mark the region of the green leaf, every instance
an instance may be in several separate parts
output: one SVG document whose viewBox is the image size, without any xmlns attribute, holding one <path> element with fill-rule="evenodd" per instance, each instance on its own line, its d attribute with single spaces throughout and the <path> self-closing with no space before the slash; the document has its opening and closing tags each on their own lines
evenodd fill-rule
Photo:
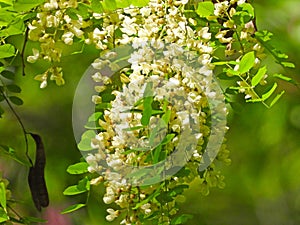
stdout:
<svg viewBox="0 0 300 225">
<path fill-rule="evenodd" d="M 150 103 L 152 99 L 152 97 L 149 97 L 145 98 L 144 104 L 145 102 L 147 105 L 146 107 L 144 107 L 143 114 L 141 119 L 141 123 L 143 126 L 147 126 L 149 123 L 152 113 L 152 109 L 153 108 L 149 107 L 149 104 L 147 104 L 149 102 Z"/>
<path fill-rule="evenodd" d="M 231 64 L 229 65 L 234 65 L 239 64 L 235 61 L 215 61 L 217 62 L 213 62 L 212 64 L 217 65 L 226 65 Z"/>
<path fill-rule="evenodd" d="M 87 5 L 83 3 L 78 3 L 77 12 L 83 19 L 87 19 L 90 18 L 89 9 L 88 5 Z"/>
<path fill-rule="evenodd" d="M 61 214 L 65 214 L 73 212 L 77 210 L 86 206 L 86 204 L 76 204 L 74 205 L 73 205 L 69 207 L 68 207 L 61 212 Z"/>
<path fill-rule="evenodd" d="M 11 0 L 0 0 L 0 3 L 4 3 L 11 6 L 13 5 L 13 1 Z"/>
<path fill-rule="evenodd" d="M 162 120 L 166 123 L 164 124 L 168 124 L 170 120 L 171 116 L 171 110 L 166 110 L 166 111 L 162 117 Z"/>
<path fill-rule="evenodd" d="M 147 203 L 152 200 L 152 199 L 158 197 L 156 196 L 160 195 L 161 188 L 162 187 L 158 188 L 149 196 L 145 199 L 137 203 L 132 209 L 135 210 L 139 208 L 143 205 Z"/>
<path fill-rule="evenodd" d="M 142 7 L 147 6 L 150 0 L 134 0 L 136 1 L 132 1 L 131 4 L 138 7 Z"/>
<path fill-rule="evenodd" d="M 104 9 L 104 10 L 108 10 L 112 11 L 116 9 L 117 9 L 117 5 L 115 0 L 103 0 L 102 5 Z"/>
<path fill-rule="evenodd" d="M 262 96 L 262 100 L 265 101 L 266 100 L 273 94 L 277 87 L 277 83 L 274 83 L 274 84 L 270 90 L 264 94 Z"/>
<path fill-rule="evenodd" d="M 9 218 L 5 211 L 3 210 L 5 209 L 0 208 L 0 223 L 2 223 L 9 220 Z"/>
<path fill-rule="evenodd" d="M 132 2 L 130 1 L 132 0 L 116 0 L 117 8 L 125 8 L 130 6 Z M 145 4 L 147 5 L 149 1 Z"/>
<path fill-rule="evenodd" d="M 282 93 L 277 94 L 277 95 L 272 101 L 270 105 L 271 108 L 281 97 L 285 92 L 285 91 L 280 92 Z"/>
<path fill-rule="evenodd" d="M 275 48 L 273 48 L 272 50 L 272 54 L 273 52 L 275 56 L 279 59 L 288 59 L 288 55 L 284 53 L 283 53 L 279 50 Z M 281 60 L 280 62 L 282 63 Z"/>
<path fill-rule="evenodd" d="M 84 151 L 88 151 L 93 150 L 93 149 L 91 145 L 91 139 L 81 139 L 81 140 L 77 147 L 78 147 L 79 150 Z"/>
<path fill-rule="evenodd" d="M 242 58 L 239 64 L 239 70 L 240 74 L 243 74 L 247 72 L 254 66 L 255 60 L 255 56 L 254 51 L 253 51 L 246 53 Z"/>
<path fill-rule="evenodd" d="M 21 88 L 18 86 L 13 84 L 11 85 L 7 85 L 6 88 L 11 92 L 16 93 L 20 93 L 21 92 Z"/>
<path fill-rule="evenodd" d="M 15 74 L 13 72 L 6 70 L 5 70 L 1 72 L 1 76 L 2 76 L 8 79 L 13 80 L 14 80 L 14 78 Z M 1 51 L 0 53 L 1 55 Z"/>
<path fill-rule="evenodd" d="M 145 126 L 134 126 L 136 127 L 124 128 L 123 131 L 130 131 L 139 130 L 145 128 Z"/>
<path fill-rule="evenodd" d="M 40 5 L 45 2 L 43 1 L 45 0 L 17 0 L 14 4 L 14 9 L 19 12 L 27 12 L 34 8 L 35 7 Z"/>
<path fill-rule="evenodd" d="M 124 176 L 130 178 L 135 177 L 133 178 L 139 179 L 144 176 L 148 174 L 151 174 L 152 170 L 151 169 L 143 168 L 144 169 L 139 169 L 133 172 L 132 172 L 126 176 Z"/>
<path fill-rule="evenodd" d="M 8 146 L 2 145 L 0 145 L 0 153 L 2 153 L 6 156 L 25 166 L 30 166 L 30 163 L 26 160 L 25 160 L 21 157 L 17 156 L 15 150 Z"/>
<path fill-rule="evenodd" d="M 85 162 L 79 162 L 81 163 L 77 163 L 73 165 L 71 165 L 67 168 L 67 172 L 70 174 L 83 174 L 87 172 L 88 172 L 88 168 L 89 164 Z"/>
<path fill-rule="evenodd" d="M 263 31 L 259 31 L 255 33 L 255 36 L 261 40 L 261 41 L 266 42 L 270 40 L 272 39 L 270 38 L 274 35 L 272 33 L 266 30 L 261 30 Z"/>
<path fill-rule="evenodd" d="M 23 104 L 23 100 L 18 97 L 14 96 L 9 96 L 9 99 L 13 104 L 18 105 L 22 105 Z"/>
<path fill-rule="evenodd" d="M 295 68 L 295 64 L 290 62 L 280 62 L 280 64 L 287 68 Z"/>
<path fill-rule="evenodd" d="M 292 78 L 285 76 L 281 74 L 274 74 L 273 77 L 278 78 L 282 80 L 286 81 L 293 84 L 296 84 L 296 80 L 295 82 Z"/>
<path fill-rule="evenodd" d="M 63 193 L 65 195 L 76 195 L 84 193 L 90 190 L 90 183 L 88 179 L 89 178 L 85 178 L 81 180 L 80 180 L 78 184 L 76 185 L 70 186 L 65 189 Z"/>
<path fill-rule="evenodd" d="M 6 211 L 6 187 L 4 183 L 5 182 L 0 182 L 0 204 L 5 211 Z"/>
<path fill-rule="evenodd" d="M 259 84 L 259 83 L 263 78 L 265 75 L 267 71 L 267 69 L 265 65 L 264 67 L 260 68 L 256 74 L 252 79 L 251 81 L 251 85 L 255 87 L 255 86 Z"/>
<path fill-rule="evenodd" d="M 75 9 L 71 7 L 67 8 L 65 13 L 72 19 L 74 20 L 78 20 L 79 18 L 77 14 L 77 13 L 76 9 Z"/>
<path fill-rule="evenodd" d="M 13 45 L 9 44 L 3 44 L 5 45 L 1 45 L 0 48 L 0 59 L 5 58 L 11 57 L 15 55 L 15 47 Z"/>
<path fill-rule="evenodd" d="M 176 216 L 173 220 L 172 218 L 171 225 L 179 225 L 184 224 L 189 220 L 193 218 L 193 215 L 187 214 L 183 214 Z"/>
<path fill-rule="evenodd" d="M 169 143 L 175 136 L 175 134 L 167 134 L 166 136 L 161 143 L 161 145 L 165 145 Z"/>
<path fill-rule="evenodd" d="M 103 7 L 100 1 L 101 0 L 92 0 L 91 2 L 91 6 L 92 10 L 96 13 L 102 13 L 103 11 Z"/>
<path fill-rule="evenodd" d="M 156 176 L 152 176 L 148 178 L 147 178 L 142 182 L 147 183 L 150 184 L 148 183 L 156 184 L 160 182 L 162 180 L 160 175 L 154 175 Z"/>
<path fill-rule="evenodd" d="M 95 122 L 99 120 L 103 114 L 102 112 L 97 112 L 93 113 L 88 119 L 88 122 Z"/>
<path fill-rule="evenodd" d="M 91 145 L 91 141 L 96 135 L 95 131 L 91 130 L 86 130 L 88 131 L 85 131 L 82 135 L 80 143 L 78 145 L 78 149 L 82 151 L 86 151 L 93 150 L 93 149 Z"/>
<path fill-rule="evenodd" d="M 63 193 L 65 195 L 76 195 L 87 192 L 87 190 L 85 189 L 82 190 L 78 189 L 78 185 L 72 185 L 74 186 L 70 186 L 65 189 Z"/>
<path fill-rule="evenodd" d="M 25 28 L 25 27 L 24 23 L 22 19 L 17 18 L 15 21 L 11 22 L 7 28 L 0 31 L 0 37 L 6 37 L 14 35 L 22 34 L 24 32 Z"/>
<path fill-rule="evenodd" d="M 170 196 L 174 197 L 178 195 L 183 193 L 184 191 L 184 189 L 188 189 L 189 187 L 190 186 L 185 184 L 183 185 L 179 185 L 170 190 L 169 193 Z"/>
<path fill-rule="evenodd" d="M 161 153 L 162 145 L 157 146 L 154 150 L 153 161 L 154 165 L 155 164 L 159 162 L 159 157 Z"/>
<path fill-rule="evenodd" d="M 198 5 L 197 11 L 196 11 L 199 16 L 201 17 L 205 17 L 210 16 L 214 14 L 214 5 L 211 1 L 208 1 L 204 2 L 199 2 Z"/>
<path fill-rule="evenodd" d="M 145 126 L 147 126 L 149 124 L 151 116 L 152 116 L 152 108 L 153 96 L 153 92 L 152 87 L 153 89 L 153 84 L 154 83 L 150 82 L 146 84 L 146 87 L 143 96 L 144 96 L 143 107 L 144 105 L 143 114 L 141 120 L 141 124 Z"/>
<path fill-rule="evenodd" d="M 5 9 L 1 9 L 1 6 L 0 9 L 0 27 L 3 26 L 7 26 L 14 21 L 16 17 L 16 13 L 12 12 L 9 12 L 9 11 Z"/>
<path fill-rule="evenodd" d="M 156 147 L 153 145 L 157 144 L 157 143 L 162 135 L 164 135 L 167 129 L 167 125 L 163 120 L 159 120 L 155 127 L 152 129 L 151 129 L 149 137 L 149 145 L 152 147 Z"/>
<path fill-rule="evenodd" d="M 238 6 L 238 10 L 240 8 L 244 11 L 245 11 L 252 17 L 256 16 L 254 14 L 254 9 L 252 5 L 248 3 L 242 3 L 244 4 L 241 4 Z"/>
</svg>

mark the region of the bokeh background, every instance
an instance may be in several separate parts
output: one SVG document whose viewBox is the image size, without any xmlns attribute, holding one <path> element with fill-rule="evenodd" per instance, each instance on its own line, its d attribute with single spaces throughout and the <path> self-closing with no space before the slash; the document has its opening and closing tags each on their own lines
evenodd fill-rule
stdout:
<svg viewBox="0 0 300 225">
<path fill-rule="evenodd" d="M 219 166 L 226 178 L 226 188 L 222 190 L 212 189 L 210 195 L 205 197 L 201 196 L 196 181 L 186 195 L 186 200 L 181 206 L 182 212 L 194 214 L 194 219 L 187 224 L 198 225 L 300 225 L 300 90 L 288 83 L 280 82 L 280 88 L 287 90 L 282 99 L 270 110 L 259 104 L 243 104 L 239 110 L 231 113 L 228 119 L 230 129 L 226 137 L 228 146 L 231 153 L 232 164 L 228 166 L 223 165 Z M 102 201 L 101 193 L 102 189 L 93 190 L 87 209 L 83 210 L 61 217 L 58 211 L 72 204 L 85 201 L 85 195 L 74 198 L 64 197 L 62 193 L 67 186 L 77 183 L 78 177 L 66 174 L 66 169 L 70 164 L 78 162 L 81 156 L 77 149 L 72 130 L 72 102 L 76 86 L 84 72 L 98 54 L 89 47 L 83 55 L 73 55 L 64 57 L 62 62 L 65 68 L 65 77 L 66 83 L 62 88 L 50 83 L 46 89 L 39 89 L 39 82 L 32 80 L 37 70 L 42 70 L 43 65 L 28 65 L 26 69 L 27 75 L 23 77 L 17 77 L 17 83 L 22 86 L 22 97 L 25 105 L 16 108 L 28 130 L 39 133 L 43 138 L 47 154 L 46 176 L 51 204 L 47 212 L 50 225 L 71 225 L 82 224 L 86 225 L 113 224 L 105 221 L 105 206 Z M 256 12 L 258 29 L 267 29 L 273 33 L 276 47 L 289 54 L 290 58 L 296 65 L 296 69 L 291 69 L 284 71 L 278 66 L 274 65 L 271 70 L 282 72 L 300 82 L 299 74 L 300 70 L 300 16 L 299 12 L 300 2 L 296 0 L 255 0 L 254 5 Z M 20 199 L 23 206 L 20 210 L 32 215 L 40 216 L 33 207 L 27 183 L 27 172 L 26 168 L 0 155 L 0 170 L 11 182 L 10 186 L 16 199 Z M 21 130 L 15 118 L 7 109 L 4 118 L 0 120 L 0 143 L 12 146 L 21 155 L 25 153 L 24 144 Z M 55 216 L 57 221 L 52 222 Z"/>
</svg>

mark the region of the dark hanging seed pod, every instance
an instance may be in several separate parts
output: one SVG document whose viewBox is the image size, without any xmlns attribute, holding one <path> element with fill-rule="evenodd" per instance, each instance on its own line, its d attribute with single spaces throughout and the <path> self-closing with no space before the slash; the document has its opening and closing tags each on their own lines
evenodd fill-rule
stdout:
<svg viewBox="0 0 300 225">
<path fill-rule="evenodd" d="M 28 178 L 28 181 L 32 197 L 33 201 L 35 205 L 39 212 L 40 210 L 41 212 L 41 206 L 39 196 L 39 191 L 37 186 L 36 179 L 35 169 L 34 167 L 30 167 Z"/>
<path fill-rule="evenodd" d="M 31 191 L 32 197 L 36 207 L 39 211 L 41 211 L 41 207 L 47 207 L 49 204 L 49 200 L 47 188 L 44 176 L 44 172 L 46 160 L 45 152 L 42 140 L 40 136 L 39 135 L 30 133 L 36 144 L 36 157 L 34 166 L 30 168 L 28 179 L 29 186 Z"/>
</svg>

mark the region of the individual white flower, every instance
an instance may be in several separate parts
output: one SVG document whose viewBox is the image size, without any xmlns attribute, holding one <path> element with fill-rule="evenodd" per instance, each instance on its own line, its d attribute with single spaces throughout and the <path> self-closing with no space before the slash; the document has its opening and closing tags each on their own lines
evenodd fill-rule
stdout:
<svg viewBox="0 0 300 225">
<path fill-rule="evenodd" d="M 232 41 L 232 37 L 225 38 L 226 33 L 227 35 L 228 30 L 225 30 L 218 32 L 215 37 L 218 38 L 221 43 L 228 43 Z"/>
<path fill-rule="evenodd" d="M 136 34 L 137 32 L 137 28 L 136 30 L 137 24 L 135 24 L 135 20 L 136 20 L 135 18 L 131 18 L 127 16 L 124 19 L 120 29 L 122 32 L 130 36 Z"/>
<path fill-rule="evenodd" d="M 32 56 L 28 56 L 27 59 L 28 62 L 31 63 L 35 63 L 39 57 L 40 55 L 40 53 L 38 49 L 33 48 L 32 50 L 33 54 Z"/>
<path fill-rule="evenodd" d="M 127 219 L 123 219 L 120 223 L 122 225 L 132 225 L 132 223 L 127 221 Z"/>
<path fill-rule="evenodd" d="M 93 36 L 92 34 L 93 39 L 97 40 L 101 40 L 104 39 L 104 38 L 107 33 L 107 31 L 103 30 L 100 31 L 99 28 L 95 28 L 93 32 Z"/>
<path fill-rule="evenodd" d="M 209 65 L 211 62 L 212 58 L 211 58 L 210 54 L 201 54 L 198 59 L 198 63 L 199 62 L 203 65 Z"/>
<path fill-rule="evenodd" d="M 239 5 L 240 5 L 246 2 L 246 0 L 238 0 L 237 3 Z"/>
<path fill-rule="evenodd" d="M 83 37 L 84 33 L 81 29 L 74 26 L 70 28 L 75 35 L 76 37 L 81 38 Z"/>
<path fill-rule="evenodd" d="M 43 81 L 42 81 L 40 85 L 41 90 L 42 89 L 46 87 L 47 85 L 47 80 Z"/>
<path fill-rule="evenodd" d="M 108 207 L 107 212 L 110 214 L 106 216 L 106 220 L 111 222 L 112 221 L 116 218 L 118 217 L 119 213 L 119 211 L 117 210 L 111 209 L 113 208 L 109 208 Z"/>
<path fill-rule="evenodd" d="M 58 8 L 58 4 L 56 0 L 50 0 L 50 2 L 46 2 L 43 7 L 47 10 L 53 10 Z"/>
<path fill-rule="evenodd" d="M 59 23 L 59 19 L 55 16 L 51 15 L 48 15 L 46 19 L 46 27 L 57 27 Z"/>
<path fill-rule="evenodd" d="M 214 11 L 214 15 L 219 16 L 223 14 L 228 8 L 229 6 L 229 2 L 227 1 L 222 1 L 224 2 L 215 3 L 214 5 L 215 9 Z"/>
<path fill-rule="evenodd" d="M 143 205 L 142 204 L 141 209 L 145 211 L 143 212 L 147 215 L 148 215 L 152 212 L 151 209 L 151 204 L 149 203 L 147 203 Z"/>
<path fill-rule="evenodd" d="M 70 32 L 65 32 L 62 36 L 62 40 L 63 40 L 65 44 L 70 45 L 74 44 L 73 43 L 73 39 L 74 35 L 73 33 L 69 31 Z"/>
<path fill-rule="evenodd" d="M 128 198 L 128 194 L 121 194 L 118 199 L 118 200 L 115 201 L 116 205 L 117 204 L 122 208 L 127 208 L 129 205 Z"/>
<path fill-rule="evenodd" d="M 95 69 L 101 70 L 102 69 L 107 65 L 108 65 L 109 61 L 110 60 L 103 60 L 98 58 L 92 63 L 92 67 Z M 100 73 L 96 75 L 95 73 L 95 77 L 100 77 L 100 76 L 102 77 Z M 99 82 L 101 81 L 97 81 L 95 82 Z"/>
<path fill-rule="evenodd" d="M 143 17 L 147 17 L 150 16 L 151 12 L 151 8 L 149 7 L 144 7 L 140 9 L 140 12 Z"/>
<path fill-rule="evenodd" d="M 175 43 L 171 43 L 171 44 L 167 46 L 167 51 L 165 51 L 163 52 L 165 56 L 170 58 L 177 57 L 179 55 L 183 54 L 184 51 L 182 47 Z"/>
<path fill-rule="evenodd" d="M 178 6 L 187 4 L 189 1 L 190 0 L 176 0 L 174 3 L 174 5 Z"/>
<path fill-rule="evenodd" d="M 210 27 L 202 27 L 204 28 L 200 28 L 202 29 L 198 31 L 198 35 L 202 38 L 208 40 L 212 39 L 211 38 L 211 33 L 208 32 L 209 28 Z"/>
<path fill-rule="evenodd" d="M 92 101 L 94 104 L 98 104 L 102 103 L 102 97 L 98 95 L 93 95 L 92 97 Z"/>
<path fill-rule="evenodd" d="M 148 38 L 145 37 L 143 38 L 134 37 L 132 42 L 132 46 L 135 50 L 136 49 L 144 47 L 148 45 Z"/>
</svg>

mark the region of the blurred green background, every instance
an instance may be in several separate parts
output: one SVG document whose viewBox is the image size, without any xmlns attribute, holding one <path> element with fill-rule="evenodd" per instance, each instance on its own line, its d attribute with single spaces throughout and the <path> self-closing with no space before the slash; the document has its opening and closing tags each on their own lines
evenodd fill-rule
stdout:
<svg viewBox="0 0 300 225">
<path fill-rule="evenodd" d="M 229 118 L 228 147 L 231 152 L 232 165 L 220 167 L 226 177 L 226 188 L 222 190 L 212 189 L 210 195 L 206 197 L 201 196 L 196 182 L 186 194 L 186 201 L 181 206 L 182 212 L 194 214 L 194 219 L 188 224 L 197 225 L 300 225 L 300 113 L 300 93 L 298 89 L 288 83 L 280 83 L 281 88 L 288 90 L 282 99 L 270 110 L 259 104 L 244 104 L 241 110 L 230 114 Z M 87 48 L 84 55 L 76 55 L 64 57 L 62 62 L 65 68 L 66 86 L 58 87 L 52 83 L 44 90 L 39 89 L 39 82 L 33 80 L 33 72 L 42 69 L 41 65 L 28 65 L 26 69 L 28 74 L 24 77 L 17 77 L 17 82 L 23 87 L 22 96 L 25 105 L 16 108 L 28 130 L 38 133 L 43 137 L 47 154 L 46 178 L 49 189 L 51 207 L 60 210 L 74 203 L 84 202 L 85 196 L 69 198 L 62 195 L 63 190 L 69 185 L 75 184 L 79 178 L 67 174 L 66 169 L 70 164 L 78 162 L 81 156 L 77 149 L 72 130 L 72 101 L 77 84 L 90 63 L 97 57 L 97 52 Z M 296 69 L 285 71 L 286 75 L 292 76 L 295 80 L 300 81 L 298 76 L 300 65 L 298 61 L 300 57 L 300 2 L 296 0 L 279 1 L 275 0 L 258 0 L 253 2 L 256 10 L 258 29 L 267 29 L 274 33 L 274 39 L 278 48 L 289 54 L 290 58 L 296 65 Z M 26 168 L 14 162 L 0 157 L 0 168 L 11 183 L 10 187 L 14 193 L 14 197 L 23 201 L 24 212 L 34 215 L 35 211 L 32 204 L 27 183 L 27 173 Z M 87 209 L 65 216 L 72 225 L 81 224 L 87 225 L 112 224 L 105 221 L 105 208 L 99 190 L 95 190 L 90 199 L 90 204 Z M 20 155 L 24 154 L 24 145 L 21 130 L 14 117 L 7 108 L 4 119 L 0 119 L 0 143 L 9 145 L 16 149 Z M 280 67 L 274 66 L 271 70 L 283 72 Z"/>
</svg>

